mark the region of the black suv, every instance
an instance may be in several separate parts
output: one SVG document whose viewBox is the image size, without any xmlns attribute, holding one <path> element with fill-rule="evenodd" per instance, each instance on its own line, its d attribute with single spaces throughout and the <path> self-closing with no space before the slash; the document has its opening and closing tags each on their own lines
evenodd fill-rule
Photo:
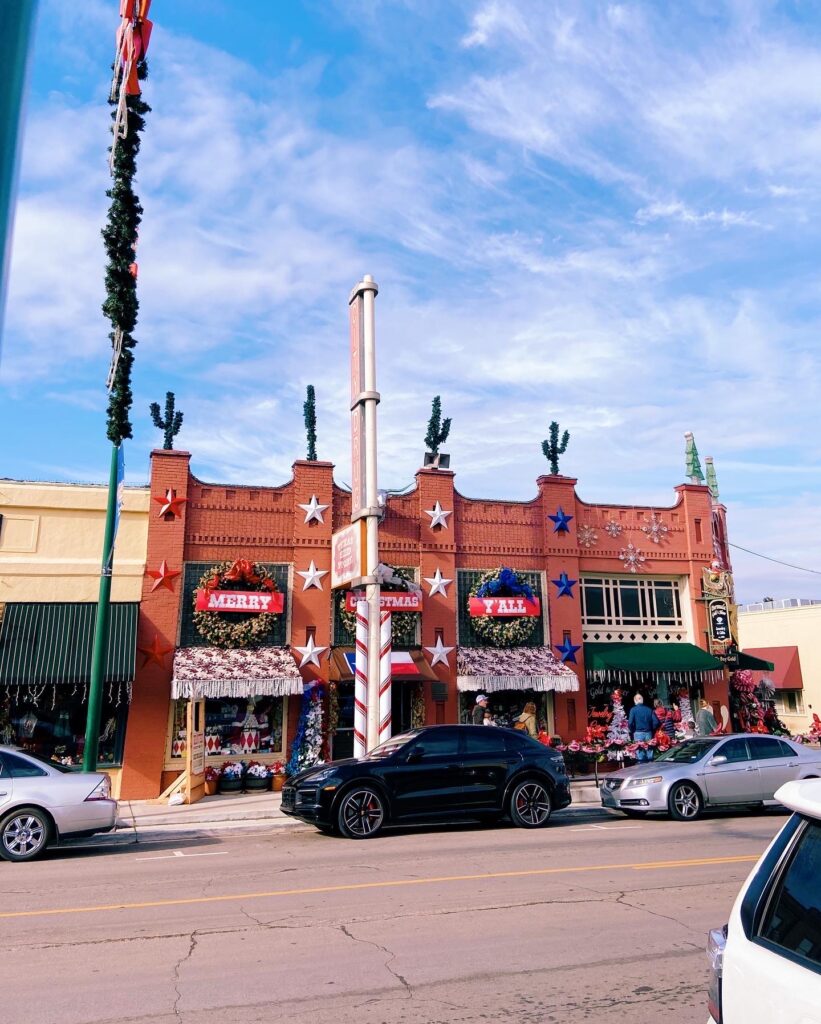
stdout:
<svg viewBox="0 0 821 1024">
<path fill-rule="evenodd" d="M 291 777 L 282 791 L 282 811 L 326 831 L 337 831 L 348 838 L 361 839 L 373 837 L 387 824 L 472 819 L 495 821 L 507 814 L 519 828 L 537 828 L 546 825 L 553 810 L 567 807 L 572 802 L 562 754 L 519 732 L 499 727 L 462 725 L 425 727 L 394 736 L 361 759 L 342 760 L 311 768 Z"/>
</svg>

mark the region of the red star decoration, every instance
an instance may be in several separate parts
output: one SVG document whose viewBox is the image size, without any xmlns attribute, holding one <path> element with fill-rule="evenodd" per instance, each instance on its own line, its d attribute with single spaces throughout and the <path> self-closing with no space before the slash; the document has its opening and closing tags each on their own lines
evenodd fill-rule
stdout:
<svg viewBox="0 0 821 1024">
<path fill-rule="evenodd" d="M 180 570 L 172 570 L 168 568 L 167 560 L 163 560 L 160 565 L 158 570 L 147 569 L 145 573 L 154 580 L 151 590 L 152 593 L 161 588 L 174 592 L 174 579 L 182 574 Z"/>
<path fill-rule="evenodd" d="M 153 662 L 162 667 L 164 666 L 164 659 L 167 654 L 172 652 L 174 648 L 164 646 L 157 633 L 153 641 L 150 645 L 144 645 L 138 646 L 138 651 L 144 655 L 144 668 Z"/>
<path fill-rule="evenodd" d="M 187 498 L 175 497 L 172 489 L 167 489 L 164 497 L 154 496 L 154 501 L 158 502 L 161 506 L 158 516 L 163 517 L 170 513 L 175 517 L 181 517 L 181 506 L 187 502 Z"/>
</svg>

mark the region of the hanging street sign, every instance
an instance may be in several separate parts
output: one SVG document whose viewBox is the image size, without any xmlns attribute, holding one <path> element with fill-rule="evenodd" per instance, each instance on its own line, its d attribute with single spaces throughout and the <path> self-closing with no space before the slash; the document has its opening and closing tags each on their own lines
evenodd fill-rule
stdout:
<svg viewBox="0 0 821 1024">
<path fill-rule="evenodd" d="M 332 535 L 331 582 L 332 589 L 336 589 L 346 587 L 359 580 L 365 575 L 366 536 L 366 519 L 362 518 Z"/>
<path fill-rule="evenodd" d="M 729 654 L 734 645 L 730 620 L 729 606 L 727 600 L 723 598 L 714 598 L 707 603 L 710 644 L 710 652 L 716 656 L 725 656 Z"/>
</svg>

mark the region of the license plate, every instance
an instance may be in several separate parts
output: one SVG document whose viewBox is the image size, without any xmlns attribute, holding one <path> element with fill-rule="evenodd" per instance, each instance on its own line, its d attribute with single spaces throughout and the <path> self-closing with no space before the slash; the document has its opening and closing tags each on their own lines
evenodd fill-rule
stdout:
<svg viewBox="0 0 821 1024">
<path fill-rule="evenodd" d="M 282 806 L 286 807 L 293 808 L 295 804 L 295 793 L 293 789 L 283 789 L 282 794 Z"/>
</svg>

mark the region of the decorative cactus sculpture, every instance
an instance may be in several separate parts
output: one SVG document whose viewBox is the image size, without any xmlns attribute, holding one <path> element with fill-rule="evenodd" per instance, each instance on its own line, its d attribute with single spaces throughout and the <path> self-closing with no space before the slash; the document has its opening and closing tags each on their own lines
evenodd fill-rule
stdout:
<svg viewBox="0 0 821 1024">
<path fill-rule="evenodd" d="M 428 451 L 434 455 L 438 455 L 440 446 L 445 443 L 449 434 L 451 425 L 451 418 L 447 418 L 443 421 L 441 415 L 441 399 L 438 395 L 433 398 L 431 416 L 429 420 L 425 442 Z"/>
<path fill-rule="evenodd" d="M 307 453 L 306 457 L 308 461 L 317 461 L 316 440 L 316 421 L 315 390 L 313 385 L 308 385 L 306 391 L 306 399 L 303 405 L 304 419 L 307 438 Z"/>
<path fill-rule="evenodd" d="M 567 448 L 570 436 L 568 430 L 565 430 L 559 442 L 559 424 L 555 421 L 551 421 L 549 431 L 550 437 L 542 442 L 542 450 L 544 455 L 550 464 L 550 471 L 552 475 L 559 475 L 559 466 L 558 462 L 559 456 L 564 454 Z"/>
<path fill-rule="evenodd" d="M 164 440 L 163 449 L 168 450 L 173 450 L 173 440 L 180 431 L 183 420 L 183 412 L 175 409 L 175 396 L 173 392 L 167 392 L 165 404 L 165 418 L 161 417 L 159 404 L 155 402 L 150 404 L 150 410 L 153 422 L 156 427 L 164 432 Z"/>
</svg>

